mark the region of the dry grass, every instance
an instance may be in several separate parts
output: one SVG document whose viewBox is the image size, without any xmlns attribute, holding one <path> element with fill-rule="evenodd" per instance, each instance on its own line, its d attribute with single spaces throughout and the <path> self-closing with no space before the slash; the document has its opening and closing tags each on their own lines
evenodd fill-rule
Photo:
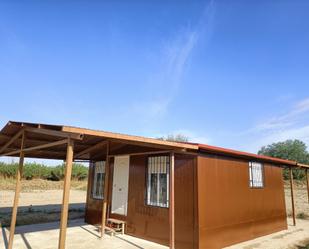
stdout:
<svg viewBox="0 0 309 249">
<path fill-rule="evenodd" d="M 309 219 L 309 208 L 306 184 L 305 182 L 295 181 L 295 204 L 296 214 L 298 218 Z M 22 192 L 27 193 L 38 192 L 36 191 L 42 192 L 50 190 L 61 190 L 63 189 L 63 181 L 48 181 L 39 179 L 29 180 L 30 181 L 24 180 L 22 182 Z M 45 222 L 50 221 L 54 221 L 59 219 L 59 212 L 52 212 L 49 210 L 41 210 L 33 212 L 24 212 L 19 214 L 18 224 L 29 224 Z M 0 179 L 0 190 L 15 191 L 15 180 L 11 179 Z M 290 186 L 288 180 L 285 184 L 285 196 L 287 212 L 290 217 L 291 215 L 292 211 L 291 205 Z M 86 191 L 87 187 L 87 181 L 80 181 L 72 180 L 71 189 L 74 190 L 81 190 Z M 85 210 L 70 210 L 70 218 L 79 218 L 83 216 Z M 1 220 L 3 224 L 7 224 L 9 219 L 9 214 L 2 214 Z M 59 191 L 59 193 L 55 192 L 54 195 L 59 195 L 59 199 L 61 199 L 62 192 Z M 42 198 L 42 204 L 44 204 L 44 200 Z M 48 199 L 52 199 L 51 195 Z M 75 194 L 78 196 L 81 194 Z"/>
<path fill-rule="evenodd" d="M 51 211 L 45 210 L 31 211 L 31 209 L 27 210 L 29 211 L 23 211 L 18 213 L 16 223 L 17 226 L 21 225 L 25 225 L 43 223 L 59 221 L 61 212 L 59 211 Z M 70 209 L 69 212 L 69 220 L 83 218 L 85 210 L 82 208 L 78 209 Z M 3 227 L 10 226 L 11 218 L 11 214 L 9 213 L 2 213 L 4 214 L 0 214 L 0 223 Z"/>
<path fill-rule="evenodd" d="M 294 189 L 294 193 L 295 209 L 297 218 L 305 219 L 309 219 L 309 207 L 307 189 L 306 182 L 304 181 L 295 181 Z M 288 216 L 291 216 L 292 212 L 290 186 L 289 181 L 285 182 L 285 196 L 287 212 Z"/>
<path fill-rule="evenodd" d="M 309 249 L 309 239 L 307 239 L 303 241 L 298 245 L 297 244 L 297 248 L 295 249 Z"/>
<path fill-rule="evenodd" d="M 22 192 L 30 192 L 40 190 L 58 190 L 63 189 L 63 181 L 51 181 L 39 179 L 35 179 L 31 180 L 22 180 Z M 0 178 L 0 190 L 10 190 L 14 191 L 15 189 L 15 179 L 7 178 L 6 179 L 2 178 L 1 180 Z M 82 181 L 72 180 L 71 183 L 71 189 L 76 190 L 87 190 L 87 181 Z"/>
<path fill-rule="evenodd" d="M 22 180 L 22 188 L 19 205 L 20 207 L 17 218 L 17 225 L 22 225 L 42 223 L 58 221 L 60 220 L 60 210 L 62 198 L 63 181 L 51 181 L 39 179 L 32 180 Z M 5 179 L 1 178 L 0 181 L 0 198 L 5 198 L 4 201 L 0 205 L 0 224 L 3 226 L 10 226 L 11 212 L 7 207 L 11 207 L 13 201 L 15 186 L 15 179 Z M 71 185 L 70 203 L 85 203 L 87 186 L 87 181 L 82 181 L 72 180 Z M 76 209 L 76 205 L 71 205 L 69 211 L 69 219 L 78 219 L 84 217 L 85 209 L 81 204 Z"/>
</svg>

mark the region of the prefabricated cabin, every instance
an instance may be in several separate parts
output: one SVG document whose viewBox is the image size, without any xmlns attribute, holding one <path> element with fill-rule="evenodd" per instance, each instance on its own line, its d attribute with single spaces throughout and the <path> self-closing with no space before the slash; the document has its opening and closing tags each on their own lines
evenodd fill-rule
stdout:
<svg viewBox="0 0 309 249">
<path fill-rule="evenodd" d="M 184 249 L 201 248 L 220 248 L 271 233 L 286 229 L 287 225 L 282 170 L 278 165 L 255 158 L 247 159 L 210 153 L 203 153 L 196 155 L 175 153 L 175 248 Z M 126 233 L 138 237 L 169 246 L 169 212 L 166 202 L 149 202 L 149 188 L 160 188 L 158 179 L 167 173 L 164 194 L 160 189 L 156 191 L 167 199 L 168 160 L 169 154 L 153 154 L 117 156 L 110 158 L 111 174 L 108 190 L 108 217 L 124 220 L 127 224 Z M 98 198 L 95 183 L 98 174 L 96 170 L 100 163 L 91 162 L 89 169 L 89 178 L 85 221 L 92 224 L 100 224 L 102 211 L 102 195 Z M 252 173 L 251 163 L 261 165 L 260 172 L 254 170 L 253 174 L 261 174 L 255 178 L 262 180 L 255 188 L 249 180 Z M 118 200 L 120 191 L 125 191 L 125 197 Z M 117 173 L 120 167 L 127 167 L 124 173 Z M 117 178 L 121 176 L 122 180 Z"/>
<path fill-rule="evenodd" d="M 85 221 L 91 224 L 98 224 L 104 228 L 107 217 L 122 220 L 126 223 L 125 233 L 131 235 L 178 249 L 193 249 L 220 248 L 282 230 L 287 229 L 287 222 L 282 171 L 283 167 L 291 168 L 300 166 L 296 162 L 242 152 L 196 143 L 171 142 L 148 138 L 67 126 L 37 124 L 11 121 L 0 131 L 0 156 L 15 156 L 66 160 L 66 168 L 69 169 L 73 160 L 89 162 L 89 169 Z M 70 171 L 67 171 L 60 233 L 59 248 L 65 248 L 66 215 L 68 202 L 64 201 L 68 198 Z M 12 238 L 14 235 L 14 212 L 13 215 L 13 225 Z M 68 139 L 67 144 L 63 142 L 64 138 Z"/>
</svg>

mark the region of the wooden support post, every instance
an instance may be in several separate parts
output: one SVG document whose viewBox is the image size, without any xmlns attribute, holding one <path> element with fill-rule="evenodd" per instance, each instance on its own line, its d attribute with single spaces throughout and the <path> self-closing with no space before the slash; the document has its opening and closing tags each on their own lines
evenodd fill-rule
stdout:
<svg viewBox="0 0 309 249">
<path fill-rule="evenodd" d="M 107 142 L 106 155 L 105 167 L 105 171 L 104 186 L 103 184 L 104 189 L 103 202 L 102 212 L 101 227 L 101 237 L 102 239 L 105 231 L 106 218 L 107 210 L 108 195 L 109 177 L 109 142 Z"/>
<path fill-rule="evenodd" d="M 308 200 L 308 204 L 309 202 L 309 182 L 308 169 L 306 169 L 306 174 L 307 186 L 307 190 Z"/>
<path fill-rule="evenodd" d="M 175 249 L 175 200 L 174 195 L 175 197 L 174 190 L 174 176 L 175 168 L 174 170 L 175 164 L 175 157 L 174 152 L 171 152 L 170 157 L 170 169 L 169 176 L 170 174 L 169 181 L 169 226 L 170 233 L 169 240 L 169 248 L 171 249 Z"/>
<path fill-rule="evenodd" d="M 65 171 L 64 187 L 63 192 L 63 197 L 61 214 L 60 227 L 60 231 L 58 249 L 64 249 L 65 247 L 66 233 L 68 216 L 69 202 L 70 187 L 71 181 L 72 166 L 73 160 L 74 146 L 74 142 L 72 139 L 68 139 L 67 150 L 66 160 Z"/>
<path fill-rule="evenodd" d="M 8 249 L 12 249 L 15 230 L 16 221 L 18 206 L 20 192 L 21 186 L 21 180 L 23 173 L 24 158 L 24 154 L 23 150 L 25 143 L 25 132 L 23 132 L 22 135 L 21 145 L 21 149 L 19 161 L 19 166 L 16 175 L 16 185 L 14 201 L 12 213 L 10 230 L 9 239 Z"/>
<path fill-rule="evenodd" d="M 293 176 L 293 171 L 291 166 L 289 169 L 290 182 L 291 194 L 292 210 L 293 225 L 296 226 L 295 208 L 294 199 L 294 191 Z"/>
</svg>

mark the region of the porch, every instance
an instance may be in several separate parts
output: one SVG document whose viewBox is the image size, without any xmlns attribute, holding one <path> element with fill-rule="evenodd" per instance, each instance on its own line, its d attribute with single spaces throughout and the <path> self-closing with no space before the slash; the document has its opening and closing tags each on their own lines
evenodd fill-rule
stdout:
<svg viewBox="0 0 309 249">
<path fill-rule="evenodd" d="M 117 157 L 123 156 L 158 155 L 164 153 L 169 158 L 168 162 L 169 166 L 165 173 L 169 188 L 168 193 L 168 199 L 166 204 L 169 208 L 164 211 L 164 217 L 167 222 L 164 227 L 169 229 L 163 233 L 169 243 L 169 247 L 175 249 L 175 237 L 174 168 L 174 156 L 176 152 L 180 153 L 197 151 L 199 147 L 195 144 L 173 142 L 141 137 L 74 127 L 29 123 L 14 122 L 10 121 L 0 132 L 0 156 L 10 156 L 19 157 L 19 165 L 16 176 L 16 184 L 10 231 L 8 239 L 8 249 L 12 249 L 14 237 L 21 185 L 21 181 L 23 173 L 24 158 L 36 158 L 64 160 L 65 164 L 64 177 L 64 184 L 60 223 L 59 236 L 55 238 L 55 242 L 59 241 L 57 246 L 53 244 L 52 248 L 64 249 L 66 244 L 66 237 L 70 189 L 72 169 L 72 162 L 92 162 L 105 161 L 104 172 L 99 172 L 98 176 L 105 180 L 99 182 L 101 189 L 98 193 L 101 199 L 97 215 L 100 219 L 100 227 L 102 227 L 99 237 L 103 240 L 107 215 L 109 209 L 110 197 L 108 191 L 108 187 L 110 183 L 110 161 Z M 127 204 L 127 198 L 120 205 L 124 211 Z M 111 248 L 107 241 L 103 248 Z M 117 192 L 124 192 L 121 185 Z M 84 236 L 76 236 L 85 240 Z M 50 244 L 44 245 L 44 248 Z M 49 236 L 45 237 L 50 240 Z M 21 236 L 23 240 L 25 236 Z"/>
<path fill-rule="evenodd" d="M 109 249 L 163 249 L 169 248 L 164 246 L 145 240 L 126 235 L 121 235 L 111 236 L 107 234 L 101 239 L 98 227 L 87 224 L 81 220 L 73 220 L 68 222 L 67 235 L 67 240 L 66 244 L 67 248 L 82 249 L 86 248 Z M 15 229 L 14 248 L 23 249 L 52 249 L 57 248 L 58 244 L 59 230 L 59 222 L 52 222 L 54 223 L 37 224 L 33 225 L 19 226 Z M 0 236 L 0 248 L 8 249 L 9 230 L 1 227 Z"/>
</svg>

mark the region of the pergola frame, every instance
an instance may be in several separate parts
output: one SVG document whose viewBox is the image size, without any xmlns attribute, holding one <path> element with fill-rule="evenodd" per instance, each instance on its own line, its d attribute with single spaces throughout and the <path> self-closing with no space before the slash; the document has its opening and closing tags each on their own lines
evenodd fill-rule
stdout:
<svg viewBox="0 0 309 249">
<path fill-rule="evenodd" d="M 102 141 L 81 151 L 74 155 L 74 142 L 83 139 L 83 135 L 79 133 L 72 133 L 45 129 L 40 127 L 36 128 L 25 126 L 13 136 L 0 149 L 0 156 L 15 156 L 19 155 L 19 166 L 16 175 L 16 184 L 10 229 L 8 249 L 12 249 L 14 239 L 16 222 L 23 170 L 24 162 L 27 152 L 30 152 L 53 147 L 65 144 L 67 145 L 66 151 L 65 168 L 64 183 L 59 234 L 58 249 L 65 249 L 67 224 L 68 219 L 70 187 L 71 183 L 72 167 L 75 158 L 78 158 L 99 148 L 106 146 L 106 169 L 104 189 L 104 197 L 102 211 L 101 238 L 104 234 L 107 212 L 108 195 L 109 169 L 110 168 L 109 161 L 111 157 L 117 156 L 123 154 L 116 154 L 110 155 L 110 141 L 115 141 L 112 138 Z M 185 151 L 176 148 L 172 148 L 168 150 L 163 146 L 159 145 L 153 147 L 162 149 L 160 150 L 137 153 L 132 153 L 129 155 L 136 155 L 166 153 L 170 153 L 170 165 L 169 192 L 170 190 L 169 211 L 170 241 L 169 245 L 171 249 L 175 249 L 175 214 L 174 191 L 174 162 L 175 158 L 174 153 L 176 152 L 180 153 Z M 29 133 L 36 133 L 64 139 L 30 147 L 26 147 L 27 140 L 26 135 Z M 21 138 L 21 144 L 20 149 L 10 149 L 10 147 L 14 142 Z M 9 149 L 12 151 L 4 152 Z"/>
<path fill-rule="evenodd" d="M 289 174 L 290 190 L 291 198 L 292 216 L 293 226 L 296 226 L 296 210 L 295 206 L 294 185 L 293 168 L 295 168 L 290 166 L 289 168 L 288 166 Z M 306 183 L 307 189 L 308 205 L 309 203 L 309 170 L 308 172 L 309 167 L 308 165 L 297 163 L 297 167 L 296 168 L 303 169 L 305 173 Z"/>
<path fill-rule="evenodd" d="M 0 151 L 3 152 L 7 148 L 17 139 L 22 136 L 21 146 L 20 150 L 15 151 L 8 153 L 0 154 L 3 156 L 19 154 L 19 166 L 16 175 L 16 185 L 14 201 L 10 229 L 8 249 L 12 249 L 15 231 L 16 222 L 18 205 L 21 187 L 21 182 L 23 171 L 25 153 L 30 151 L 37 150 L 43 148 L 47 148 L 63 144 L 67 144 L 67 154 L 65 171 L 65 175 L 62 206 L 61 213 L 60 229 L 59 244 L 59 249 L 65 248 L 65 242 L 67 223 L 68 214 L 69 196 L 70 184 L 72 168 L 73 158 L 74 144 L 74 140 L 69 136 L 65 139 L 58 141 L 28 148 L 25 148 L 26 140 L 26 135 L 29 130 L 27 129 L 23 129 L 15 135 L 11 140 L 2 147 Z M 61 134 L 55 134 L 58 136 L 63 137 Z"/>
<path fill-rule="evenodd" d="M 295 211 L 294 194 L 294 187 L 293 174 L 293 170 L 290 166 L 289 171 L 290 187 L 291 194 L 291 198 L 292 212 L 293 225 L 296 226 L 296 215 Z"/>
<path fill-rule="evenodd" d="M 67 225 L 69 204 L 69 198 L 73 160 L 78 159 L 88 161 L 84 156 L 96 151 L 106 146 L 106 151 L 104 154 L 106 162 L 106 169 L 104 189 L 104 199 L 102 205 L 102 213 L 101 238 L 104 235 L 107 212 L 108 194 L 108 184 L 110 176 L 110 169 L 109 158 L 124 155 L 135 155 L 158 154 L 164 153 L 169 154 L 170 158 L 169 187 L 169 248 L 175 249 L 175 157 L 175 153 L 188 154 L 198 156 L 203 154 L 199 150 L 197 145 L 173 142 L 169 142 L 139 137 L 106 132 L 97 131 L 65 126 L 61 128 L 58 125 L 57 130 L 50 128 L 50 125 L 46 125 L 18 123 L 20 127 L 15 134 L 8 136 L 2 133 L 0 135 L 8 141 L 1 146 L 0 151 L 0 156 L 15 156 L 19 155 L 19 166 L 16 175 L 16 186 L 10 230 L 8 249 L 12 249 L 14 236 L 21 184 L 24 163 L 24 159 L 27 155 L 27 153 L 53 147 L 61 146 L 66 144 L 65 165 L 65 172 L 63 193 L 60 226 L 58 249 L 64 249 L 65 247 Z M 309 166 L 290 161 L 289 165 L 282 164 L 277 166 L 289 168 L 292 209 L 293 225 L 296 225 L 294 197 L 293 168 L 303 168 L 306 172 L 308 199 L 309 204 L 309 177 L 308 172 Z M 136 145 L 156 149 L 152 151 L 138 152 L 133 152 L 125 154 L 111 152 L 111 143 L 116 141 L 125 144 Z M 83 140 L 85 135 L 105 139 L 94 144 L 88 145 L 83 149 L 79 149 L 76 154 L 75 147 L 79 142 Z M 44 141 L 26 138 L 28 134 L 34 134 L 51 137 L 55 140 L 49 141 Z M 19 149 L 13 148 L 9 148 L 17 141 L 20 146 Z M 59 156 L 60 152 L 52 151 L 44 152 Z M 27 141 L 31 142 L 35 146 L 26 147 Z M 56 159 L 52 157 L 46 157 L 46 159 Z M 10 121 L 7 125 L 11 125 Z"/>
<path fill-rule="evenodd" d="M 23 172 L 24 158 L 24 154 L 23 150 L 25 142 L 25 132 L 23 131 L 19 133 L 18 133 L 15 139 L 19 137 L 20 136 L 22 136 L 21 149 L 20 155 L 19 158 L 19 166 L 16 175 L 16 186 L 14 200 L 13 208 L 12 213 L 11 221 L 10 230 L 9 240 L 8 249 L 12 249 L 16 223 L 17 211 L 19 199 L 20 192 L 21 186 L 21 180 Z"/>
</svg>

